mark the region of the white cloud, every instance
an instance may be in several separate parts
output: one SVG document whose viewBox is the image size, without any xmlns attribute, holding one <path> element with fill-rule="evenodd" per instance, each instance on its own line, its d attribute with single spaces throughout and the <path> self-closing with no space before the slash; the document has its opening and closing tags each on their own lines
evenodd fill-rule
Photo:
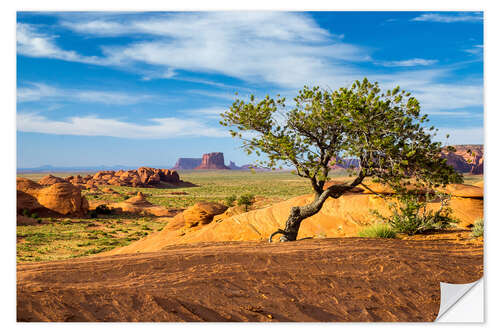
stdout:
<svg viewBox="0 0 500 333">
<path fill-rule="evenodd" d="M 398 85 L 403 89 L 411 92 L 413 96 L 417 98 L 421 105 L 423 113 L 427 113 L 433 111 L 460 109 L 470 107 L 483 107 L 483 86 L 482 81 L 474 82 L 473 80 L 470 84 L 462 83 L 438 83 L 435 82 L 449 76 L 449 69 L 441 68 L 442 69 L 424 70 L 411 70 L 388 74 L 374 76 L 371 80 L 377 80 L 383 89 L 391 89 Z M 466 82 L 471 80 L 462 80 Z"/>
<path fill-rule="evenodd" d="M 334 35 L 317 25 L 313 19 L 301 13 L 271 12 L 208 12 L 204 13 L 182 13 L 151 18 L 134 19 L 126 22 L 100 19 L 85 21 L 64 21 L 63 26 L 87 35 L 110 36 L 145 34 L 153 37 L 144 41 L 132 43 L 124 46 L 104 47 L 105 63 L 123 67 L 130 67 L 136 64 L 146 64 L 165 69 L 159 73 L 168 73 L 170 78 L 176 70 L 182 70 L 222 74 L 253 82 L 268 82 L 290 87 L 301 87 L 304 83 L 314 81 L 331 82 L 337 80 L 344 82 L 344 78 L 353 72 L 348 63 L 370 60 L 369 51 L 362 48 L 342 42 L 342 36 Z M 156 78 L 154 74 L 145 76 L 146 79 Z"/>
<path fill-rule="evenodd" d="M 396 61 L 391 61 L 381 62 L 382 65 L 388 67 L 404 67 L 423 66 L 427 66 L 432 65 L 438 62 L 437 60 L 431 60 L 425 59 L 415 58 L 413 59 L 404 60 Z"/>
<path fill-rule="evenodd" d="M 48 36 L 44 34 L 37 32 L 33 26 L 23 23 L 17 23 L 17 52 L 23 55 L 33 57 L 40 57 L 51 58 L 69 61 L 73 61 L 94 64 L 99 62 L 98 58 L 93 56 L 89 57 L 80 55 L 73 51 L 68 51 L 60 49 L 54 42 L 55 37 Z"/>
<path fill-rule="evenodd" d="M 412 21 L 417 21 L 436 22 L 445 23 L 468 22 L 482 22 L 483 18 L 482 14 L 476 13 L 470 13 L 448 14 L 442 14 L 431 13 L 427 14 L 423 14 L 419 16 L 412 19 Z"/>
<path fill-rule="evenodd" d="M 61 100 L 85 102 L 90 103 L 98 103 L 116 105 L 124 105 L 135 104 L 153 98 L 151 95 L 140 95 L 121 92 L 88 90 L 68 89 L 61 89 L 41 83 L 31 83 L 30 86 L 18 88 L 17 91 L 17 98 L 18 102 L 27 102 L 45 100 L 53 101 L 56 100 Z"/>
<path fill-rule="evenodd" d="M 34 113 L 18 113 L 17 118 L 17 130 L 23 132 L 31 132 L 48 134 L 67 135 L 94 136 L 106 136 L 122 138 L 151 139 L 162 139 L 180 137 L 227 137 L 228 133 L 218 128 L 211 127 L 196 119 L 164 118 L 149 119 L 150 124 L 139 124 L 127 122 L 116 119 L 93 117 L 73 117 L 66 120 L 51 120 Z"/>
<path fill-rule="evenodd" d="M 472 48 L 466 49 L 464 51 L 471 54 L 476 55 L 482 55 L 483 53 L 483 45 L 474 45 Z"/>
<path fill-rule="evenodd" d="M 484 140 L 484 131 L 482 127 L 450 128 L 444 128 L 440 127 L 438 133 L 434 139 L 435 141 L 439 141 L 446 145 L 467 144 L 483 144 Z M 445 138 L 448 133 L 450 136 L 449 138 Z"/>
</svg>

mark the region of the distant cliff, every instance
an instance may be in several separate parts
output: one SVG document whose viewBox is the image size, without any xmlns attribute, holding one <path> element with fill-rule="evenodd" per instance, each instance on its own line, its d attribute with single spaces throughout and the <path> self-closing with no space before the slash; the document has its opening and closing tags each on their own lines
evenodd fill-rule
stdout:
<svg viewBox="0 0 500 333">
<path fill-rule="evenodd" d="M 225 166 L 224 161 L 224 156 L 222 152 L 214 152 L 212 153 L 204 154 L 202 158 L 201 164 L 198 166 L 194 168 L 198 170 L 209 169 L 229 169 L 229 167 Z"/>
<path fill-rule="evenodd" d="M 180 170 L 187 170 L 194 169 L 202 163 L 202 159 L 200 158 L 179 158 L 176 163 L 173 169 Z"/>
<path fill-rule="evenodd" d="M 447 160 L 447 164 L 452 166 L 458 171 L 464 173 L 483 174 L 483 165 L 484 161 L 483 159 L 484 149 L 483 145 L 455 145 L 456 152 L 443 152 L 443 157 Z"/>
</svg>

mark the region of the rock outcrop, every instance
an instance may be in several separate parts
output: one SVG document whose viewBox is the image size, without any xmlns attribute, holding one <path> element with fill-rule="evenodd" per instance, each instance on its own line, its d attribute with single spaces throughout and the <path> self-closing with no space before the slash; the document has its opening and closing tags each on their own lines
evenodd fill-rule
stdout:
<svg viewBox="0 0 500 333">
<path fill-rule="evenodd" d="M 82 197 L 80 189 L 73 185 L 67 182 L 61 182 L 45 187 L 28 179 L 19 177 L 17 180 L 17 212 L 22 213 L 25 209 L 31 213 L 36 213 L 40 216 L 85 216 L 88 210 L 88 203 L 86 199 Z"/>
<path fill-rule="evenodd" d="M 455 145 L 456 152 L 443 152 L 443 157 L 447 159 L 447 163 L 452 166 L 458 171 L 464 173 L 483 174 L 483 156 L 484 154 L 483 149 L 483 145 Z"/>
<path fill-rule="evenodd" d="M 88 189 L 93 189 L 100 185 L 137 187 L 150 188 L 156 188 L 178 186 L 191 186 L 193 184 L 181 181 L 179 175 L 175 170 L 151 168 L 147 167 L 142 167 L 135 170 L 130 170 L 126 171 L 122 170 L 116 171 L 100 171 L 93 175 L 88 175 L 84 177 L 80 176 L 80 175 L 67 177 L 65 180 L 75 185 L 81 185 Z"/>
<path fill-rule="evenodd" d="M 164 207 L 155 205 L 148 201 L 146 199 L 142 192 L 138 192 L 136 196 L 130 198 L 124 201 L 116 203 L 104 203 L 116 214 L 120 214 L 125 213 L 137 215 L 149 215 L 161 217 L 168 216 L 172 217 L 174 214 Z M 94 209 L 103 202 L 91 202 L 92 206 L 90 207 Z"/>
<path fill-rule="evenodd" d="M 173 168 L 175 170 L 190 170 L 194 169 L 202 163 L 202 159 L 200 158 L 179 158 Z"/>
<path fill-rule="evenodd" d="M 109 254 L 116 254 L 158 251 L 168 245 L 203 242 L 244 241 L 265 241 L 270 234 L 279 228 L 283 228 L 292 206 L 302 206 L 311 202 L 313 195 L 303 195 L 276 204 L 272 206 L 243 213 L 238 212 L 231 208 L 219 215 L 214 216 L 212 222 L 207 224 L 200 224 L 191 228 L 186 228 L 184 213 L 180 214 L 169 220 L 167 226 L 161 231 L 146 237 L 125 247 L 112 250 Z M 385 215 L 391 214 L 388 205 L 390 201 L 385 200 L 372 194 L 358 193 L 346 193 L 338 199 L 328 198 L 319 213 L 304 220 L 301 225 L 298 238 L 315 237 L 355 237 L 361 229 L 375 221 L 375 217 L 370 212 L 374 209 Z M 453 211 L 452 215 L 460 221 L 459 228 L 469 227 L 479 218 L 483 218 L 483 198 L 478 195 L 480 188 L 469 186 L 453 185 L 448 188 L 452 195 L 450 206 Z M 440 203 L 430 203 L 430 209 L 439 209 Z"/>
<path fill-rule="evenodd" d="M 40 179 L 38 183 L 43 186 L 48 186 L 58 183 L 67 182 L 63 178 L 57 177 L 50 174 Z"/>
<path fill-rule="evenodd" d="M 227 210 L 227 206 L 218 203 L 210 202 L 198 202 L 181 213 L 183 217 L 186 227 L 194 227 L 194 226 L 207 224 L 211 222 L 214 216 L 221 214 Z"/>
<path fill-rule="evenodd" d="M 195 168 L 195 169 L 199 170 L 206 169 L 229 169 L 224 163 L 224 156 L 222 152 L 214 152 L 212 153 L 204 154 L 202 158 L 202 161 L 200 165 Z"/>
</svg>

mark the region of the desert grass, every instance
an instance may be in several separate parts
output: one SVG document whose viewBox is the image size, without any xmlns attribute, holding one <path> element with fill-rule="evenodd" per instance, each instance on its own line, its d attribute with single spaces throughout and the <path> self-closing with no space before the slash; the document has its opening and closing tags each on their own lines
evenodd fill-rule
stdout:
<svg viewBox="0 0 500 333">
<path fill-rule="evenodd" d="M 484 231 L 484 219 L 482 218 L 477 220 L 476 220 L 473 226 L 472 231 L 472 236 L 475 237 L 483 237 Z"/>
<path fill-rule="evenodd" d="M 376 223 L 363 229 L 359 232 L 359 236 L 361 237 L 372 238 L 396 238 L 396 232 L 389 226 L 385 224 L 380 223 Z"/>
<path fill-rule="evenodd" d="M 162 218 L 114 215 L 90 219 L 70 219 L 66 218 L 60 219 L 42 219 L 42 223 L 38 225 L 17 227 L 17 262 L 23 262 L 56 260 L 72 258 L 94 254 L 110 250 L 116 247 L 127 245 L 153 232 L 161 230 L 167 222 Z"/>
</svg>

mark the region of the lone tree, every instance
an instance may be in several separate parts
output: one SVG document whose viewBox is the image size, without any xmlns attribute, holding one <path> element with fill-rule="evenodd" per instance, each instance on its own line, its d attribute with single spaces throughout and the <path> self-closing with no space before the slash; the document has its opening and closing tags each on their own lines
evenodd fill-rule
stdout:
<svg viewBox="0 0 500 333">
<path fill-rule="evenodd" d="M 237 98 L 228 111 L 221 114 L 222 118 L 221 124 L 228 127 L 232 136 L 240 138 L 243 142 L 242 146 L 248 154 L 255 152 L 259 157 L 262 153 L 268 158 L 257 163 L 274 169 L 283 165 L 294 166 L 299 177 L 309 178 L 315 195 L 313 201 L 304 206 L 292 207 L 284 229 L 279 229 L 268 238 L 270 242 L 275 234 L 282 234 L 281 241 L 292 241 L 296 239 L 302 221 L 319 212 L 327 198 L 338 198 L 359 184 L 371 191 L 363 182 L 369 177 L 373 180 L 400 190 L 410 183 L 418 187 L 435 187 L 454 182 L 462 183 L 462 178 L 442 157 L 442 143 L 431 141 L 438 131 L 433 127 L 426 129 L 427 115 L 421 115 L 419 102 L 408 92 L 397 88 L 382 93 L 377 82 L 371 83 L 365 78 L 362 82 L 357 81 L 349 88 L 330 91 L 316 87 L 310 88 L 305 86 L 294 99 L 296 106 L 287 109 L 284 97 L 271 98 L 267 96 L 258 102 L 252 94 L 249 103 Z M 348 159 L 357 159 L 359 165 L 349 168 L 349 174 L 355 178 L 350 183 L 325 186 L 333 163 L 341 163 Z"/>
</svg>

